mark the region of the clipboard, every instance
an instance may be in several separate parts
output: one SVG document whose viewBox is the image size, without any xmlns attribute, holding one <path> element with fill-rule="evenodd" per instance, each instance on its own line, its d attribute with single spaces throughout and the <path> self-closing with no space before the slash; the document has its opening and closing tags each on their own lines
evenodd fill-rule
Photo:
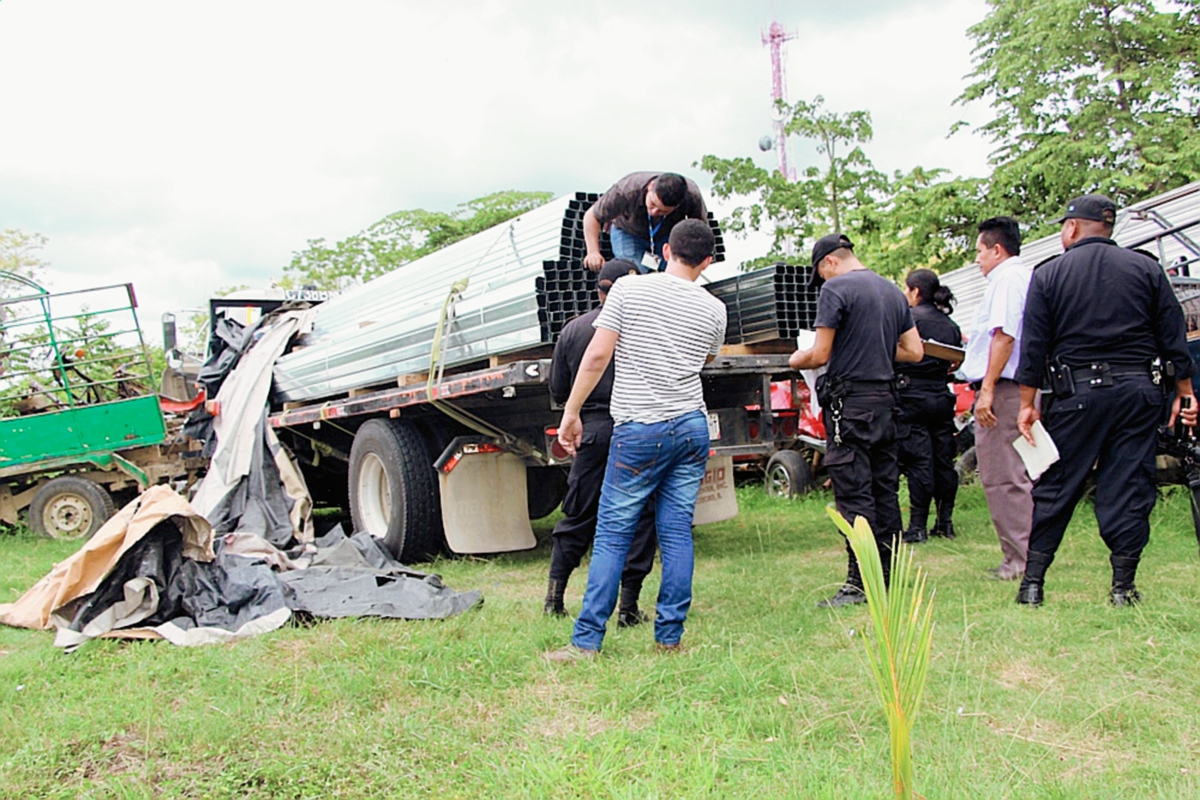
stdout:
<svg viewBox="0 0 1200 800">
<path fill-rule="evenodd" d="M 965 349 L 945 344 L 931 340 L 923 340 L 924 351 L 926 356 L 930 356 L 955 363 L 962 363 L 965 358 Z"/>
</svg>

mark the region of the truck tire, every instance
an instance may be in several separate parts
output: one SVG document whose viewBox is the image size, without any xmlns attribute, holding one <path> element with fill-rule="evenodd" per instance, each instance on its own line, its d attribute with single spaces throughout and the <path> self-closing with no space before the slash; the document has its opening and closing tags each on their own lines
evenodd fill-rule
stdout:
<svg viewBox="0 0 1200 800">
<path fill-rule="evenodd" d="M 428 451 L 421 434 L 406 421 L 373 419 L 363 424 L 354 437 L 349 461 L 349 505 L 355 531 L 365 531 L 379 539 L 396 558 L 406 564 L 427 560 L 444 550 L 438 480 Z"/>
<path fill-rule="evenodd" d="M 40 487 L 34 495 L 29 510 L 30 527 L 36 532 L 49 538 L 69 540 L 88 539 L 114 514 L 114 501 L 105 489 L 91 480 L 72 476 L 61 476 L 50 481 Z"/>
<path fill-rule="evenodd" d="M 548 516 L 557 509 L 567 494 L 567 471 L 560 467 L 534 467 L 527 470 L 527 495 L 529 516 L 532 521 Z"/>
<path fill-rule="evenodd" d="M 811 469 L 801 453 L 791 450 L 782 450 L 771 456 L 765 469 L 765 486 L 768 496 L 789 498 L 808 492 L 812 485 Z"/>
</svg>

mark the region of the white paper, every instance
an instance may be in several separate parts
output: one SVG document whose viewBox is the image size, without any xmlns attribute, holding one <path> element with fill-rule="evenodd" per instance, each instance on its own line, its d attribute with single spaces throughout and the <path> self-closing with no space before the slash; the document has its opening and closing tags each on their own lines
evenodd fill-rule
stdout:
<svg viewBox="0 0 1200 800">
<path fill-rule="evenodd" d="M 816 379 L 827 371 L 827 364 L 814 370 L 801 370 L 800 375 L 810 390 L 810 412 L 817 418 L 821 418 L 821 407 L 817 399 L 816 386 Z M 815 345 L 816 335 L 815 331 L 801 330 L 797 338 L 798 349 L 803 350 L 811 349 Z"/>
<path fill-rule="evenodd" d="M 1030 479 L 1035 481 L 1053 464 L 1059 460 L 1059 453 L 1056 446 L 1039 419 L 1031 428 L 1035 444 L 1031 446 L 1023 436 L 1019 436 L 1012 444 L 1021 457 Z"/>
</svg>

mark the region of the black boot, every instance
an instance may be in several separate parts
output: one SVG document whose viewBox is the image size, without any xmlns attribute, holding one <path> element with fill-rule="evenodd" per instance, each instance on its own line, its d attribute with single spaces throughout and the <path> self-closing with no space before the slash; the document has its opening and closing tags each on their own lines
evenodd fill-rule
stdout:
<svg viewBox="0 0 1200 800">
<path fill-rule="evenodd" d="M 640 595 L 641 585 L 640 581 L 636 583 L 631 582 L 622 584 L 620 596 L 617 627 L 626 628 L 633 627 L 650 621 L 650 617 L 638 608 L 638 600 Z"/>
<path fill-rule="evenodd" d="M 1113 572 L 1112 585 L 1109 597 L 1110 602 L 1113 606 L 1120 607 L 1135 605 L 1141 601 L 1141 596 L 1135 585 L 1135 577 L 1140 558 L 1120 557 L 1113 555 L 1109 557 Z"/>
<path fill-rule="evenodd" d="M 1018 592 L 1016 602 L 1023 605 L 1040 606 L 1044 600 L 1044 580 L 1046 571 L 1054 559 L 1054 555 L 1029 550 L 1025 570 Z"/>
<path fill-rule="evenodd" d="M 564 597 L 566 584 L 566 580 L 558 581 L 549 579 L 547 593 L 544 602 L 544 614 L 548 616 L 553 616 L 564 617 L 568 615 L 564 605 Z"/>
<path fill-rule="evenodd" d="M 902 537 L 903 542 L 911 544 L 923 543 L 928 540 L 928 531 L 923 527 L 918 528 L 914 525 L 910 525 L 908 529 L 903 532 Z"/>
<path fill-rule="evenodd" d="M 951 539 L 955 539 L 955 533 L 952 521 L 953 508 L 939 505 L 937 511 L 937 519 L 930 535 Z"/>
<path fill-rule="evenodd" d="M 817 608 L 835 608 L 844 606 L 862 604 L 867 602 L 864 590 L 859 566 L 856 559 L 851 554 L 848 568 L 848 572 L 845 584 L 841 587 L 835 595 L 817 603 Z"/>
</svg>

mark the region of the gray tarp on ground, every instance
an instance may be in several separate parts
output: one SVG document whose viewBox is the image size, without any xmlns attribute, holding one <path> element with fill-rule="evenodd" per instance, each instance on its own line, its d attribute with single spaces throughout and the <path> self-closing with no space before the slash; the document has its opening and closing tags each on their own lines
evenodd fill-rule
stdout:
<svg viewBox="0 0 1200 800">
<path fill-rule="evenodd" d="M 395 561 L 378 540 L 361 531 L 346 539 L 338 527 L 317 542 L 318 549 L 306 569 L 282 573 L 278 576 L 285 589 L 288 605 L 295 612 L 305 612 L 320 617 L 372 616 L 407 619 L 439 618 L 459 614 L 481 601 L 480 591 L 457 593 L 446 588 L 438 575 L 417 573 Z"/>
</svg>

